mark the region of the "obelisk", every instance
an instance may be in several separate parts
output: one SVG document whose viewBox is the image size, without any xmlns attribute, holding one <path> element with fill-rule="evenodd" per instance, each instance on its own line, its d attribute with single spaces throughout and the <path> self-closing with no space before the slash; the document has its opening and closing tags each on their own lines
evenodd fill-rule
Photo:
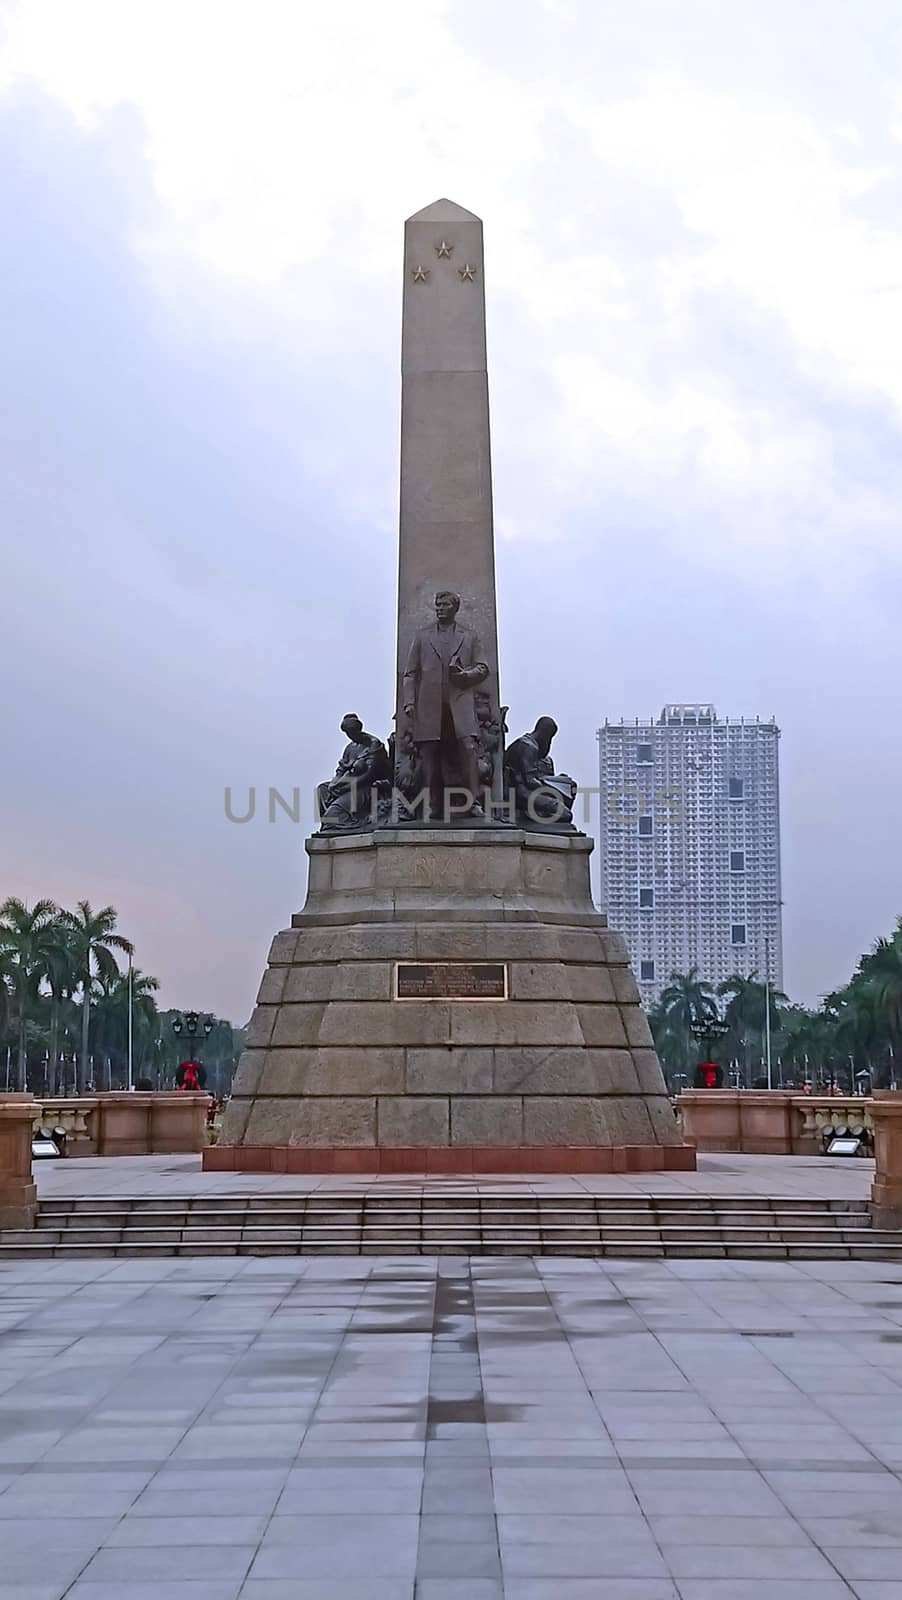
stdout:
<svg viewBox="0 0 902 1600">
<path fill-rule="evenodd" d="M 498 659 L 485 312 L 483 226 L 478 216 L 443 198 L 412 216 L 405 225 L 402 319 L 402 379 L 397 668 L 399 686 L 414 631 L 432 622 L 435 591 L 449 587 L 461 595 L 461 620 L 476 630 L 491 675 L 485 686 L 493 705 L 498 705 Z"/>
<path fill-rule="evenodd" d="M 592 840 L 574 829 L 557 832 L 472 807 L 463 817 L 415 820 L 355 814 L 353 801 L 344 829 L 322 828 L 306 841 L 309 869 L 306 901 L 274 939 L 219 1139 L 203 1158 L 208 1170 L 313 1173 L 641 1172 L 693 1168 L 696 1153 L 681 1142 L 622 936 L 610 929 L 592 901 L 589 868 Z M 399 705 L 395 798 L 411 743 L 422 766 L 424 748 L 446 741 L 446 711 L 461 753 L 481 744 L 480 778 L 498 757 L 503 732 L 497 713 L 497 642 L 481 221 L 444 199 L 406 222 L 404 262 L 398 664 L 414 697 Z M 470 690 L 478 733 L 467 731 L 462 707 Z M 350 770 L 371 749 L 358 742 Z"/>
</svg>

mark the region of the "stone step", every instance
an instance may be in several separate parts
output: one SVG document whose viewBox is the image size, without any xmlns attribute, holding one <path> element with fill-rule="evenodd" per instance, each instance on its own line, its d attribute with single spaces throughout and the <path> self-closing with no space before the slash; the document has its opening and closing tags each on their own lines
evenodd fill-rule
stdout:
<svg viewBox="0 0 902 1600">
<path fill-rule="evenodd" d="M 883 1242 L 895 1243 L 896 1234 L 885 1240 L 874 1230 L 844 1230 L 838 1233 L 815 1229 L 773 1230 L 602 1230 L 590 1227 L 578 1229 L 554 1226 L 537 1229 L 517 1228 L 378 1229 L 356 1226 L 340 1228 L 309 1228 L 304 1230 L 242 1229 L 87 1229 L 68 1232 L 45 1230 L 38 1235 L 21 1231 L 0 1234 L 0 1244 L 77 1247 L 92 1245 L 110 1249 L 121 1245 L 214 1243 L 231 1244 L 271 1241 L 303 1251 L 308 1245 L 361 1241 L 392 1246 L 399 1240 L 415 1239 L 426 1245 L 466 1236 L 472 1242 L 488 1245 L 500 1242 L 555 1243 L 564 1237 L 605 1246 L 686 1245 L 751 1246 L 770 1244 L 790 1246 L 825 1245 L 840 1247 Z"/>
<path fill-rule="evenodd" d="M 892 1243 L 876 1238 L 854 1243 L 809 1243 L 742 1241 L 730 1239 L 723 1242 L 638 1242 L 634 1240 L 587 1241 L 584 1237 L 564 1235 L 552 1241 L 539 1237 L 478 1240 L 473 1237 L 449 1237 L 437 1242 L 414 1236 L 385 1239 L 342 1241 L 333 1237 L 304 1241 L 302 1245 L 268 1237 L 255 1240 L 156 1242 L 113 1242 L 106 1244 L 77 1244 L 64 1241 L 36 1242 L 32 1234 L 26 1243 L 0 1235 L 0 1259 L 116 1257 L 143 1257 L 149 1259 L 171 1256 L 346 1254 L 413 1255 L 453 1254 L 462 1255 L 554 1254 L 628 1258 L 659 1257 L 813 1259 L 902 1260 L 902 1237 L 895 1235 Z"/>
<path fill-rule="evenodd" d="M 673 1215 L 667 1218 L 646 1216 L 580 1213 L 570 1215 L 558 1210 L 548 1210 L 536 1215 L 511 1210 L 501 1214 L 466 1213 L 428 1216 L 392 1214 L 375 1216 L 366 1212 L 353 1213 L 311 1214 L 288 1219 L 258 1213 L 224 1214 L 212 1212 L 194 1215 L 89 1213 L 63 1218 L 40 1218 L 37 1231 L 80 1232 L 90 1227 L 131 1231 L 161 1228 L 190 1231 L 205 1228 L 253 1228 L 297 1232 L 309 1228 L 367 1227 L 389 1231 L 400 1229 L 475 1227 L 534 1229 L 538 1227 L 586 1228 L 635 1231 L 703 1231 L 813 1229 L 830 1232 L 870 1230 L 870 1218 L 865 1214 L 839 1214 L 834 1217 L 812 1215 L 742 1213 L 730 1218 Z"/>
<path fill-rule="evenodd" d="M 70 1232 L 96 1227 L 136 1230 L 163 1227 L 186 1229 L 251 1227 L 297 1230 L 310 1227 L 364 1226 L 377 1228 L 520 1227 L 531 1228 L 549 1226 L 642 1229 L 701 1229 L 717 1231 L 742 1228 L 775 1230 L 797 1227 L 817 1228 L 826 1232 L 870 1227 L 868 1213 L 778 1213 L 738 1212 L 734 1214 L 662 1213 L 568 1211 L 565 1207 L 547 1207 L 537 1212 L 511 1207 L 503 1212 L 480 1213 L 477 1209 L 440 1213 L 355 1211 L 279 1213 L 220 1211 L 188 1212 L 82 1212 L 55 1216 L 38 1213 L 37 1229 Z"/>
<path fill-rule="evenodd" d="M 418 1201 L 375 1202 L 365 1199 L 335 1203 L 298 1201 L 290 1207 L 208 1201 L 198 1203 L 113 1201 L 86 1202 L 64 1208 L 44 1202 L 39 1207 L 39 1219 L 53 1224 L 62 1220 L 77 1220 L 87 1216 L 200 1218 L 209 1216 L 232 1217 L 255 1215 L 291 1220 L 310 1216 L 360 1215 L 443 1216 L 524 1214 L 599 1215 L 607 1217 L 643 1216 L 685 1219 L 719 1217 L 727 1219 L 750 1215 L 768 1219 L 776 1216 L 818 1218 L 827 1221 L 868 1214 L 866 1203 L 859 1206 L 800 1206 L 787 1202 L 772 1202 L 764 1207 L 752 1204 L 711 1202 L 703 1208 L 684 1204 L 641 1204 L 632 1201 L 574 1203 L 568 1199 L 541 1199 L 517 1197 L 490 1204 L 480 1198 L 437 1205 Z"/>
<path fill-rule="evenodd" d="M 798 1207 L 787 1203 L 775 1203 L 765 1208 L 748 1205 L 723 1206 L 715 1203 L 707 1207 L 641 1205 L 633 1203 L 574 1205 L 566 1200 L 531 1202 L 515 1198 L 498 1205 L 489 1205 L 479 1200 L 457 1202 L 440 1206 L 395 1202 L 388 1206 L 362 1200 L 352 1205 L 316 1205 L 299 1203 L 289 1208 L 227 1203 L 134 1205 L 130 1203 L 97 1203 L 64 1210 L 41 1204 L 39 1209 L 41 1216 L 57 1218 L 75 1217 L 87 1214 L 119 1214 L 137 1216 L 150 1214 L 223 1215 L 261 1214 L 279 1216 L 357 1213 L 417 1215 L 425 1214 L 438 1216 L 472 1212 L 492 1213 L 551 1211 L 572 1214 L 645 1214 L 706 1216 L 713 1213 L 726 1215 L 749 1214 L 764 1216 L 775 1214 L 827 1217 L 867 1214 L 868 1206 L 837 1208 Z"/>
<path fill-rule="evenodd" d="M 637 1220 L 634 1216 L 588 1215 L 566 1216 L 551 1210 L 531 1219 L 513 1211 L 498 1217 L 474 1214 L 440 1217 L 373 1217 L 367 1214 L 312 1215 L 287 1221 L 264 1215 L 247 1214 L 229 1217 L 213 1214 L 190 1216 L 85 1214 L 75 1218 L 41 1220 L 35 1232 L 40 1236 L 51 1233 L 74 1240 L 86 1235 L 141 1237 L 151 1233 L 190 1235 L 252 1232 L 304 1238 L 312 1231 L 336 1233 L 349 1230 L 392 1235 L 402 1232 L 432 1234 L 450 1231 L 541 1232 L 556 1231 L 589 1232 L 606 1237 L 678 1236 L 719 1238 L 730 1233 L 746 1238 L 800 1233 L 842 1237 L 871 1231 L 868 1216 L 847 1214 L 836 1219 L 811 1216 L 740 1214 L 730 1220 L 718 1215 L 706 1219 L 679 1217 Z"/>
<path fill-rule="evenodd" d="M 395 1193 L 382 1189 L 343 1193 L 339 1191 L 302 1193 L 291 1196 L 265 1195 L 123 1196 L 119 1195 L 41 1199 L 41 1211 L 52 1213 L 99 1209 L 203 1210 L 260 1209 L 269 1211 L 317 1208 L 342 1209 L 366 1206 L 397 1208 L 456 1208 L 462 1205 L 504 1209 L 511 1205 L 566 1205 L 572 1209 L 599 1207 L 611 1209 L 706 1210 L 713 1208 L 724 1210 L 868 1211 L 866 1199 L 828 1199 L 773 1196 L 619 1195 L 540 1192 L 486 1194 L 468 1190 L 439 1194 L 406 1190 Z"/>
<path fill-rule="evenodd" d="M 222 1254 L 575 1254 L 618 1257 L 681 1256 L 748 1258 L 902 1259 L 902 1233 L 872 1230 L 866 1202 L 787 1197 L 602 1195 L 519 1191 L 485 1195 L 467 1190 L 441 1194 L 361 1190 L 280 1195 L 102 1196 L 42 1200 L 35 1230 L 0 1233 L 0 1257 L 213 1255 Z"/>
<path fill-rule="evenodd" d="M 466 1245 L 470 1253 L 501 1253 L 517 1247 L 534 1254 L 576 1243 L 596 1254 L 633 1252 L 724 1254 L 772 1250 L 782 1254 L 820 1249 L 843 1254 L 872 1253 L 876 1248 L 902 1249 L 902 1233 L 853 1227 L 839 1232 L 804 1226 L 780 1229 L 741 1227 L 719 1230 L 704 1228 L 601 1228 L 596 1224 L 575 1225 L 448 1227 L 371 1226 L 349 1223 L 297 1228 L 248 1227 L 240 1228 L 95 1228 L 7 1232 L 0 1234 L 0 1250 L 73 1253 L 89 1250 L 120 1255 L 123 1251 L 177 1253 L 201 1247 L 235 1252 L 262 1246 L 296 1254 L 328 1248 L 373 1249 L 389 1253 L 412 1248 L 425 1254 L 437 1248 Z"/>
</svg>

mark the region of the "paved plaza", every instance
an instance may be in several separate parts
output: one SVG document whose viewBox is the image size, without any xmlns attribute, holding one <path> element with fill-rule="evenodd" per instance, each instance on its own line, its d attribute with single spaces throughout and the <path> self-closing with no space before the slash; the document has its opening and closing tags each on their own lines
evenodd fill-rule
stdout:
<svg viewBox="0 0 902 1600">
<path fill-rule="evenodd" d="M 260 1198 L 315 1193 L 404 1193 L 426 1191 L 431 1194 L 587 1194 L 629 1197 L 664 1195 L 688 1198 L 696 1196 L 867 1200 L 875 1172 L 873 1160 L 814 1157 L 728 1155 L 699 1155 L 697 1172 L 661 1172 L 645 1174 L 487 1175 L 483 1177 L 311 1175 L 291 1175 L 202 1172 L 200 1155 L 80 1158 L 35 1163 L 34 1173 L 41 1199 L 129 1196 L 153 1198 L 192 1197 L 211 1199 L 252 1194 Z"/>
<path fill-rule="evenodd" d="M 849 1600 L 902 1600 L 902 1267 L 891 1264 L 466 1258 L 237 1258 L 0 1263 L 0 1600 L 351 1600 Z"/>
</svg>

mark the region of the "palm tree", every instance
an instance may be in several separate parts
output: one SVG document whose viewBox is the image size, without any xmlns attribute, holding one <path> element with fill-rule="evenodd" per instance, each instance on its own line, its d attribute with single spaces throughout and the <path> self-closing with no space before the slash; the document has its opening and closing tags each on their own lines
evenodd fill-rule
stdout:
<svg viewBox="0 0 902 1600">
<path fill-rule="evenodd" d="M 660 999 L 660 1007 L 673 1025 L 681 1027 L 688 1033 L 691 1025 L 717 1015 L 717 1007 L 712 984 L 699 978 L 698 967 L 693 965 L 687 973 L 672 972 Z"/>
<path fill-rule="evenodd" d="M 833 1079 L 835 1062 L 838 1052 L 836 1019 L 824 1005 L 818 1012 L 813 1014 L 810 1026 L 806 1033 L 805 1046 L 805 1058 L 806 1076 L 816 1084 L 823 1086 Z"/>
<path fill-rule="evenodd" d="M 870 953 L 860 959 L 859 972 L 872 989 L 881 1021 L 889 1040 L 895 1046 L 902 1043 L 902 917 L 899 917 L 894 934 L 889 938 L 880 938 Z"/>
<path fill-rule="evenodd" d="M 8 897 L 0 907 L 0 949 L 4 956 L 5 978 L 15 1010 L 17 1025 L 17 1053 L 16 1086 L 19 1091 L 25 1090 L 27 1072 L 27 1033 L 37 1007 L 40 985 L 60 944 L 60 912 L 51 899 L 41 899 L 29 910 L 25 902 L 16 897 Z"/>
<path fill-rule="evenodd" d="M 46 975 L 50 993 L 48 1044 L 47 1095 L 52 1096 L 59 1093 L 58 1072 L 61 1017 L 65 1001 L 69 1000 L 79 981 L 71 928 L 65 922 L 61 912 L 58 922 L 58 940 L 50 955 Z"/>
<path fill-rule="evenodd" d="M 12 1009 L 11 1005 L 13 982 L 12 968 L 13 964 L 12 954 L 0 944 L 0 1043 L 7 1050 L 6 1061 L 7 1065 L 6 1088 L 9 1088 L 8 1067 L 12 1041 L 11 1037 Z"/>
<path fill-rule="evenodd" d="M 90 1016 L 93 983 L 95 976 L 103 982 L 109 982 L 119 971 L 113 951 L 117 950 L 129 954 L 132 950 L 131 942 L 114 932 L 118 914 L 111 905 L 94 912 L 87 900 L 78 901 L 77 912 L 64 911 L 60 919 L 71 932 L 75 966 L 82 992 L 81 1049 L 78 1067 L 78 1093 L 84 1093 L 87 1086 Z"/>
<path fill-rule="evenodd" d="M 799 1005 L 789 1005 L 781 1010 L 779 1032 L 775 1034 L 774 1041 L 778 1054 L 791 1070 L 793 1075 L 807 1078 L 812 1069 L 821 1061 L 825 1053 L 825 1038 L 829 1026 L 823 1012 L 816 1012 Z"/>
<path fill-rule="evenodd" d="M 844 1072 L 848 1070 L 850 1090 L 854 1088 L 854 1074 L 856 1067 L 870 1071 L 873 1059 L 879 1055 L 881 1043 L 886 1038 L 878 995 L 872 982 L 857 973 L 845 987 L 826 996 L 822 1008 L 827 1058 L 841 1060 Z"/>
<path fill-rule="evenodd" d="M 153 1058 L 154 1041 L 158 1033 L 158 1009 L 155 996 L 160 986 L 158 979 L 134 968 L 132 975 L 133 1041 L 135 1063 L 139 1067 Z M 123 993 L 125 1025 L 125 1054 L 127 1060 L 127 1044 L 128 988 L 127 977 L 120 980 Z"/>
<path fill-rule="evenodd" d="M 688 1069 L 693 1051 L 692 1025 L 717 1015 L 716 1001 L 711 984 L 700 978 L 697 966 L 692 966 L 687 973 L 673 972 L 650 1019 L 656 1046 L 672 1073 L 675 1069 L 684 1075 Z"/>
<path fill-rule="evenodd" d="M 754 972 L 748 976 L 736 973 L 718 986 L 718 995 L 728 998 L 723 1019 L 731 1026 L 731 1046 L 734 1055 L 744 1058 L 746 1081 L 749 1077 L 751 1066 L 751 1048 L 753 1036 L 757 1035 L 763 1056 L 767 1010 L 769 1009 L 772 1036 L 776 1035 L 781 1025 L 780 1006 L 787 1003 L 786 995 L 771 986 L 769 1008 L 766 1004 L 767 987 Z"/>
<path fill-rule="evenodd" d="M 129 978 L 117 970 L 112 977 L 101 981 L 101 990 L 94 1004 L 95 1052 L 117 1062 L 117 1070 L 123 1065 L 127 1054 L 129 1003 Z M 138 1057 L 156 1034 L 157 1008 L 154 996 L 159 987 L 158 979 L 132 968 L 131 1000 L 134 1029 L 134 1044 Z"/>
<path fill-rule="evenodd" d="M 0 944 L 0 1037 L 6 1034 L 10 1019 L 10 1001 L 13 978 L 11 969 L 13 964 L 11 953 Z"/>
</svg>

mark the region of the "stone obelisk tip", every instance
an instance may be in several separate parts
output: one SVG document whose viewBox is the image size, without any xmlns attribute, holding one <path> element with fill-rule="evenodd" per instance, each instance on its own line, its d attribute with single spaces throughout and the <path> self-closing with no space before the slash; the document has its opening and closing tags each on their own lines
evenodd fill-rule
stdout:
<svg viewBox="0 0 902 1600">
<path fill-rule="evenodd" d="M 447 222 L 458 221 L 481 222 L 479 217 L 447 198 L 441 198 L 409 217 L 407 222 Z"/>
</svg>

